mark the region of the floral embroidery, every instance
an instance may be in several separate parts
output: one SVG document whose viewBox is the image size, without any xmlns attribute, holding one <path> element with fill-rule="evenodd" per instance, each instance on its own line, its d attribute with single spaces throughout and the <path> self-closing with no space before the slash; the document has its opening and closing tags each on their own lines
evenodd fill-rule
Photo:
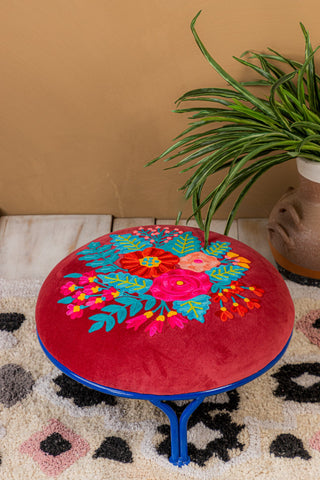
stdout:
<svg viewBox="0 0 320 480">
<path fill-rule="evenodd" d="M 152 278 L 160 275 L 175 267 L 175 266 L 179 261 L 179 257 L 172 254 L 161 249 L 150 247 L 152 248 L 147 248 L 142 251 L 137 251 L 125 254 L 120 260 L 120 263 L 123 268 L 129 271 L 129 273 L 147 278 Z"/>
<path fill-rule="evenodd" d="M 183 300 L 187 300 L 201 294 L 207 293 L 211 287 L 211 283 L 209 277 L 204 273 L 199 273 L 191 271 L 178 269 L 169 272 L 155 279 L 150 289 L 150 291 L 155 298 L 166 301 Z"/>
<path fill-rule="evenodd" d="M 69 280 L 59 288 L 63 297 L 57 302 L 66 306 L 66 313 L 69 318 L 75 321 L 83 316 L 85 312 L 91 312 L 89 318 L 92 322 L 89 333 L 104 330 L 109 333 L 117 324 L 124 324 L 125 328 L 134 331 L 143 330 L 151 337 L 161 334 L 168 328 L 179 330 L 185 328 L 193 320 L 204 324 L 209 307 L 213 310 L 217 318 L 224 322 L 245 317 L 249 311 L 260 308 L 264 290 L 257 285 L 247 285 L 239 283 L 251 266 L 251 261 L 233 251 L 230 242 L 212 242 L 206 249 L 202 248 L 200 240 L 190 231 L 166 227 L 157 226 L 153 227 L 141 227 L 128 234 L 110 234 L 110 244 L 103 245 L 98 242 L 93 242 L 77 253 L 80 261 L 85 261 L 89 271 L 82 273 L 70 273 L 64 277 Z"/>
<path fill-rule="evenodd" d="M 198 272 L 209 270 L 220 265 L 220 261 L 216 257 L 208 255 L 202 252 L 193 252 L 181 258 L 179 264 L 180 267 Z"/>
</svg>

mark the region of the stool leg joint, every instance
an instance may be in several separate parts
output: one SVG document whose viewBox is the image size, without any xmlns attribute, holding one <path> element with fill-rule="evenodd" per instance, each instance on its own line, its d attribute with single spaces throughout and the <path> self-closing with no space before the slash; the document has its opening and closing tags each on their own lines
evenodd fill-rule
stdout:
<svg viewBox="0 0 320 480">
<path fill-rule="evenodd" d="M 187 435 L 187 427 L 188 421 L 191 415 L 202 402 L 206 396 L 200 395 L 193 399 L 184 409 L 179 419 L 173 408 L 162 400 L 161 399 L 157 400 L 152 399 L 150 402 L 159 408 L 168 416 L 170 423 L 171 454 L 169 461 L 176 466 L 181 467 L 190 463 L 190 458 L 188 454 Z"/>
</svg>

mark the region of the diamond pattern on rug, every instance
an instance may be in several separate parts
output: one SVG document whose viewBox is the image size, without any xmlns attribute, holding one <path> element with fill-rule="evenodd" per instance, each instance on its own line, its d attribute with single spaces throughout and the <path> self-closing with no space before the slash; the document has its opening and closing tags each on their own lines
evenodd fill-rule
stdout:
<svg viewBox="0 0 320 480">
<path fill-rule="evenodd" d="M 320 309 L 316 309 L 309 312 L 298 321 L 296 325 L 296 329 L 301 331 L 310 341 L 312 343 L 320 347 Z"/>
<path fill-rule="evenodd" d="M 20 452 L 30 455 L 45 474 L 49 476 L 57 476 L 79 459 L 87 454 L 90 448 L 89 444 L 77 434 L 65 426 L 56 419 L 52 419 L 42 430 L 34 434 L 20 446 Z"/>
<path fill-rule="evenodd" d="M 23 399 L 31 392 L 34 382 L 32 375 L 19 365 L 13 364 L 6 364 L 0 368 L 0 403 L 7 407 L 11 407 Z"/>
<path fill-rule="evenodd" d="M 93 456 L 94 459 L 101 458 L 105 458 L 117 461 L 123 463 L 133 463 L 133 458 L 132 453 L 128 444 L 124 439 L 114 436 L 110 436 L 112 437 L 107 437 L 96 451 Z"/>
<path fill-rule="evenodd" d="M 298 438 L 291 434 L 281 434 L 270 444 L 270 453 L 276 455 L 274 456 L 279 457 L 292 458 L 299 457 L 305 460 L 308 460 L 312 458 L 308 452 L 304 448 L 302 440 Z"/>
</svg>

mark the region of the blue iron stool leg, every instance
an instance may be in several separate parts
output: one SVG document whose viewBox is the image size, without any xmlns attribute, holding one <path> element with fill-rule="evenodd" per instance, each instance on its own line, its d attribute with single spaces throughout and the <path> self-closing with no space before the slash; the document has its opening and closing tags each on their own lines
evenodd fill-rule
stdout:
<svg viewBox="0 0 320 480">
<path fill-rule="evenodd" d="M 169 460 L 174 465 L 181 467 L 190 463 L 190 458 L 188 454 L 187 437 L 187 427 L 188 421 L 191 415 L 202 402 L 206 395 L 200 395 L 191 401 L 185 408 L 179 418 L 172 408 L 162 400 L 150 400 L 153 404 L 159 408 L 168 416 L 170 423 L 171 453 Z"/>
</svg>

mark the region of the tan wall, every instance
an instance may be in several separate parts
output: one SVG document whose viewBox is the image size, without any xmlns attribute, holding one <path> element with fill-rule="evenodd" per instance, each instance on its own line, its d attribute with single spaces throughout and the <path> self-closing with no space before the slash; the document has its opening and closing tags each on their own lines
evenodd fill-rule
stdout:
<svg viewBox="0 0 320 480">
<path fill-rule="evenodd" d="M 320 42 L 320 5 L 318 0 L 295 1 L 291 0 L 130 0 L 3 0 L 0 4 L 0 49 L 1 71 L 0 104 L 0 210 L 6 214 L 81 213 L 111 213 L 118 216 L 155 216 L 159 218 L 173 217 L 183 203 L 177 190 L 184 178 L 175 171 L 165 172 L 162 164 L 145 169 L 143 164 L 159 154 L 186 125 L 187 119 L 172 113 L 175 99 L 187 90 L 204 86 L 224 86 L 223 82 L 204 60 L 193 39 L 188 25 L 199 9 L 203 10 L 197 24 L 200 35 L 215 58 L 238 79 L 242 79 L 245 70 L 231 58 L 247 49 L 263 50 L 268 46 L 301 58 L 303 54 L 303 38 L 298 24 L 301 20 L 309 29 L 314 46 Z M 263 178 L 247 198 L 240 212 L 242 216 L 267 216 L 275 201 L 288 185 L 296 182 L 294 162 L 274 169 Z M 225 210 L 220 210 L 220 218 L 226 215 Z"/>
</svg>

